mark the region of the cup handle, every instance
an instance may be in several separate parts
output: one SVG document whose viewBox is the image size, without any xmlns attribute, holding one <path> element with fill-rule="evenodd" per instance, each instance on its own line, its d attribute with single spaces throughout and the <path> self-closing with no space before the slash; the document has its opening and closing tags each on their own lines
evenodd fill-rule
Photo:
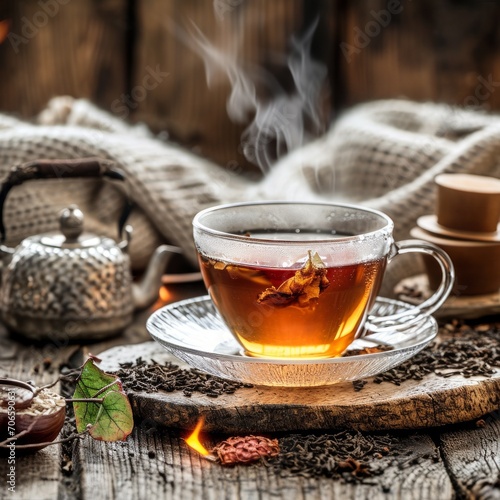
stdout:
<svg viewBox="0 0 500 500">
<path fill-rule="evenodd" d="M 433 244 L 422 240 L 404 240 L 394 244 L 394 250 L 389 257 L 388 262 L 398 255 L 413 252 L 421 253 L 429 255 L 436 259 L 440 267 L 442 274 L 440 285 L 434 293 L 426 300 L 420 304 L 408 310 L 392 315 L 382 316 L 368 315 L 365 326 L 369 333 L 374 332 L 381 332 L 389 330 L 404 330 L 417 323 L 437 310 L 445 301 L 448 297 L 452 289 L 455 278 L 455 273 L 453 264 L 449 256 L 445 251 Z"/>
</svg>

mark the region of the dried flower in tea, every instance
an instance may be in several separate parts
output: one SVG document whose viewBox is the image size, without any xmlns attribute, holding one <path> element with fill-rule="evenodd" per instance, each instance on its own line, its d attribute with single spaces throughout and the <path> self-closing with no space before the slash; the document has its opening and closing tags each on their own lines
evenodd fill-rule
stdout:
<svg viewBox="0 0 500 500">
<path fill-rule="evenodd" d="M 309 307 L 315 305 L 319 296 L 329 285 L 329 281 L 326 276 L 326 270 L 325 265 L 317 252 L 313 256 L 311 251 L 308 251 L 308 258 L 304 266 L 296 272 L 294 276 L 283 282 L 278 288 L 271 286 L 259 295 L 258 302 L 277 307 L 284 307 L 294 305 L 301 307 Z"/>
</svg>

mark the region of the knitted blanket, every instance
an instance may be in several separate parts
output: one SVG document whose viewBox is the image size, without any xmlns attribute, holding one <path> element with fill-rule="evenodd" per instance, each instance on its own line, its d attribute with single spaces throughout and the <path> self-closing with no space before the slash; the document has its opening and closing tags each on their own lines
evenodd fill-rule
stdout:
<svg viewBox="0 0 500 500">
<path fill-rule="evenodd" d="M 199 210 L 221 203 L 259 199 L 312 200 L 354 202 L 379 209 L 394 218 L 396 239 L 405 238 L 418 217 L 434 211 L 434 177 L 442 172 L 471 173 L 500 177 L 500 118 L 494 115 L 441 105 L 419 103 L 397 100 L 371 102 L 353 108 L 340 117 L 325 135 L 282 158 L 261 181 L 251 181 L 176 146 L 153 137 L 145 127 L 128 125 L 84 100 L 61 97 L 52 100 L 41 114 L 30 123 L 0 113 L 0 176 L 4 177 L 13 165 L 38 159 L 75 158 L 97 156 L 112 160 L 124 171 L 128 179 L 125 188 L 137 207 L 129 220 L 135 230 L 131 246 L 132 262 L 137 269 L 143 267 L 155 247 L 162 242 L 179 245 L 192 263 L 196 262 L 190 221 Z M 29 181 L 12 190 L 4 207 L 8 243 L 12 245 L 29 235 L 58 229 L 58 212 L 70 203 L 77 203 L 86 215 L 86 230 L 116 238 L 116 224 L 124 199 L 123 185 L 95 179 Z"/>
</svg>

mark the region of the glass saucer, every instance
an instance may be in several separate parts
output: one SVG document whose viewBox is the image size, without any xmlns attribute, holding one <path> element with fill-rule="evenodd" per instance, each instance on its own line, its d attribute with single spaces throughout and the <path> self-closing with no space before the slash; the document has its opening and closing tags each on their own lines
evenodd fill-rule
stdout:
<svg viewBox="0 0 500 500">
<path fill-rule="evenodd" d="M 175 356 L 191 366 L 209 374 L 236 381 L 267 386 L 294 387 L 321 386 L 356 380 L 373 376 L 385 371 L 412 357 L 432 341 L 437 334 L 438 328 L 436 320 L 430 316 L 424 317 L 405 331 L 401 331 L 401 325 L 395 325 L 398 329 L 392 332 L 385 329 L 382 333 L 375 333 L 354 341 L 348 349 L 357 349 L 378 344 L 382 344 L 391 350 L 370 354 L 352 355 L 334 358 L 280 360 L 249 357 L 241 354 L 241 346 L 233 338 L 208 295 L 170 304 L 156 311 L 149 317 L 146 326 L 153 339 Z M 401 312 L 410 312 L 415 307 L 404 302 L 383 298 L 377 298 L 371 313 L 383 316 Z"/>
</svg>

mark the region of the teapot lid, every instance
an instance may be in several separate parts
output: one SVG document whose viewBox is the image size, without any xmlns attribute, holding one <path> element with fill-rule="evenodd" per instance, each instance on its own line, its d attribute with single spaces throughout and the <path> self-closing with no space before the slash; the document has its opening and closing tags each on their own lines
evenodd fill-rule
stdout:
<svg viewBox="0 0 500 500">
<path fill-rule="evenodd" d="M 61 211 L 59 222 L 61 234 L 53 233 L 44 235 L 40 238 L 40 242 L 44 245 L 55 247 L 92 247 L 100 244 L 102 240 L 96 235 L 88 233 L 83 233 L 83 225 L 84 217 L 83 212 L 79 209 L 77 205 L 71 205 Z"/>
</svg>

